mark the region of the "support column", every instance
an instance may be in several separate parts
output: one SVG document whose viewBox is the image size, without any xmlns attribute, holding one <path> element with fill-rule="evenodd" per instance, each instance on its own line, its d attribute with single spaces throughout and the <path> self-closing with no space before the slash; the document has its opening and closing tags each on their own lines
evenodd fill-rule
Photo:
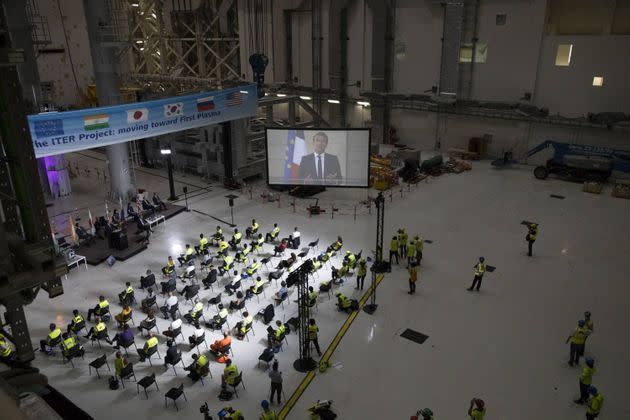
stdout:
<svg viewBox="0 0 630 420">
<path fill-rule="evenodd" d="M 113 32 L 113 23 L 108 9 L 106 0 L 84 0 L 84 7 L 86 18 L 86 22 L 94 71 L 95 75 L 98 100 L 100 106 L 115 105 L 118 101 L 118 81 L 115 68 L 115 47 L 104 45 L 108 41 L 114 41 Z M 106 152 L 109 166 L 111 198 L 117 200 L 120 196 L 125 202 L 133 193 L 133 189 L 129 167 L 129 156 L 127 143 L 120 143 L 114 145 L 106 146 Z"/>
</svg>

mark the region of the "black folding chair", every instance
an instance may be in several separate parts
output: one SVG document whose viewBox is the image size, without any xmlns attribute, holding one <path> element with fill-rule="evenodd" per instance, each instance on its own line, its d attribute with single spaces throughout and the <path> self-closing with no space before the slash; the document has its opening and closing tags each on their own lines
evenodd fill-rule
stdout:
<svg viewBox="0 0 630 420">
<path fill-rule="evenodd" d="M 183 390 L 183 383 L 178 387 L 174 387 L 169 390 L 165 395 L 165 407 L 169 407 L 167 402 L 169 398 L 170 399 L 174 401 L 173 402 L 178 412 L 178 405 L 177 407 L 176 401 L 179 397 L 183 395 L 187 403 L 187 399 Z"/>
<path fill-rule="evenodd" d="M 156 387 L 159 392 L 159 387 L 155 379 L 155 373 L 154 373 L 149 376 L 146 376 L 137 382 L 137 393 L 139 396 L 139 390 L 140 386 L 142 386 L 144 390 L 145 394 L 148 400 L 148 395 L 147 388 L 152 385 L 155 384 Z"/>
<path fill-rule="evenodd" d="M 89 363 L 89 374 L 91 377 L 91 369 L 94 368 L 96 372 L 98 378 L 100 379 L 99 368 L 101 368 L 105 364 L 111 373 L 111 369 L 107 361 L 107 357 L 105 353 L 101 356 Z"/>
</svg>

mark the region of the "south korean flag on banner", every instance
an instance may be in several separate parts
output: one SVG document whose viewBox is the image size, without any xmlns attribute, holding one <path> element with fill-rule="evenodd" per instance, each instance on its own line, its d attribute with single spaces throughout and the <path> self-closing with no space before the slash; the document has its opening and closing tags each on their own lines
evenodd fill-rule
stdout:
<svg viewBox="0 0 630 420">
<path fill-rule="evenodd" d="M 167 117 L 171 117 L 176 116 L 183 115 L 183 103 L 181 102 L 177 102 L 179 103 L 176 103 L 164 105 L 164 116 Z"/>
</svg>

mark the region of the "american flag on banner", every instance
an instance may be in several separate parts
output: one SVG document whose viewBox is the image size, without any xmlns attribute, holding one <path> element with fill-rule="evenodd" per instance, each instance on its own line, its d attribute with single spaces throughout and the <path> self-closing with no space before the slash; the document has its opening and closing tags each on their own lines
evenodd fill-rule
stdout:
<svg viewBox="0 0 630 420">
<path fill-rule="evenodd" d="M 290 129 L 288 133 L 287 142 L 287 149 L 285 165 L 285 179 L 297 178 L 299 174 L 299 167 L 302 157 L 308 153 L 303 130 L 298 130 Z"/>
<path fill-rule="evenodd" d="M 226 102 L 228 106 L 236 106 L 242 104 L 243 100 L 244 94 L 238 91 L 237 91 L 230 93 L 226 98 Z"/>
</svg>

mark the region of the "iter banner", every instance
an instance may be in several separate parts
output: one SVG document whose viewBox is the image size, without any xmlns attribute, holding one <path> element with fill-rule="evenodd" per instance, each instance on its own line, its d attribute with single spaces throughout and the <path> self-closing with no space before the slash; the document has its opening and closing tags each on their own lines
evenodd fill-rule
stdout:
<svg viewBox="0 0 630 420">
<path fill-rule="evenodd" d="M 223 90 L 128 104 L 61 112 L 50 112 L 27 116 L 36 158 L 130 141 L 252 116 L 256 115 L 257 105 L 256 84 L 251 84 Z"/>
</svg>

